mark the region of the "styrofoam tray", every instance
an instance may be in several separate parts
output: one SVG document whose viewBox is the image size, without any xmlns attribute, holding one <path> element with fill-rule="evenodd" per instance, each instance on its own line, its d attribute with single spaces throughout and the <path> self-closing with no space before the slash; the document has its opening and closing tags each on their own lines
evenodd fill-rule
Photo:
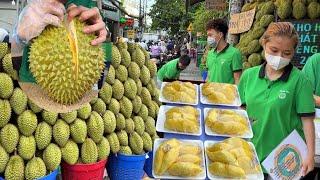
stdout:
<svg viewBox="0 0 320 180">
<path fill-rule="evenodd" d="M 162 82 L 161 88 L 160 91 L 159 101 L 165 103 L 177 104 L 192 105 L 197 105 L 199 101 L 199 89 L 198 85 L 194 84 L 193 85 L 195 86 L 196 90 L 196 99 L 195 103 L 180 102 L 180 101 L 178 102 L 170 101 L 165 98 L 162 93 L 163 91 L 164 86 L 168 83 L 170 82 Z"/>
<path fill-rule="evenodd" d="M 206 167 L 208 178 L 212 180 L 220 180 L 231 179 L 229 178 L 222 177 L 220 176 L 216 176 L 210 173 L 209 169 L 209 165 L 211 162 L 212 161 L 208 158 L 206 150 L 207 148 L 208 147 L 220 142 L 222 141 L 205 141 L 204 144 L 205 153 L 206 165 L 207 165 Z M 246 178 L 244 179 L 251 180 L 263 180 L 264 178 L 264 176 L 262 170 L 262 166 L 260 169 L 260 172 L 256 174 L 252 174 L 246 175 Z M 250 142 L 248 142 L 253 150 L 255 154 L 255 162 L 259 164 L 260 164 L 256 151 L 254 145 Z M 236 178 L 231 178 L 234 179 L 238 179 Z"/>
<path fill-rule="evenodd" d="M 225 106 L 236 107 L 240 107 L 241 105 L 241 101 L 239 93 L 238 88 L 235 84 L 234 86 L 236 87 L 237 96 L 232 104 L 223 104 L 210 102 L 202 93 L 202 88 L 203 84 L 204 83 L 200 84 L 200 101 L 202 104 L 213 105 Z"/>
<path fill-rule="evenodd" d="M 197 109 L 199 113 L 198 119 L 199 125 L 199 131 L 196 133 L 181 132 L 177 131 L 170 130 L 165 128 L 164 126 L 166 119 L 166 115 L 165 115 L 168 110 L 172 108 L 176 107 L 178 106 L 174 106 L 162 105 L 160 107 L 157 119 L 156 130 L 159 132 L 171 133 L 180 134 L 188 135 L 199 136 L 202 134 L 202 130 L 201 113 L 201 109 L 197 108 Z M 183 107 L 182 105 L 181 107 Z"/>
<path fill-rule="evenodd" d="M 201 149 L 202 151 L 200 155 L 202 160 L 201 165 L 201 166 L 203 169 L 202 174 L 201 172 L 198 176 L 192 177 L 186 177 L 172 176 L 167 173 L 161 176 L 155 175 L 154 168 L 152 170 L 152 173 L 155 179 L 195 179 L 205 179 L 206 177 L 206 171 L 205 162 L 204 151 L 203 142 L 199 140 L 181 140 L 177 139 L 181 142 L 190 145 L 198 145 Z M 157 138 L 154 143 L 153 152 L 153 167 L 154 167 L 154 163 L 156 152 L 158 148 L 164 141 L 168 140 L 169 139 L 161 138 Z"/>
<path fill-rule="evenodd" d="M 210 110 L 215 109 L 219 109 L 217 108 L 204 108 L 204 117 L 203 121 L 205 126 L 205 133 L 210 136 L 214 136 L 231 137 L 237 137 L 249 139 L 253 138 L 253 133 L 252 128 L 247 112 L 245 110 L 231 109 L 226 109 L 227 110 L 231 110 L 236 112 L 236 113 L 241 115 L 245 117 L 247 121 L 247 126 L 249 127 L 249 131 L 248 131 L 242 135 L 237 135 L 223 134 L 219 134 L 211 130 L 212 129 L 208 127 L 205 122 L 206 122 L 206 118 Z M 220 109 L 223 110 L 225 110 L 224 109 Z"/>
</svg>

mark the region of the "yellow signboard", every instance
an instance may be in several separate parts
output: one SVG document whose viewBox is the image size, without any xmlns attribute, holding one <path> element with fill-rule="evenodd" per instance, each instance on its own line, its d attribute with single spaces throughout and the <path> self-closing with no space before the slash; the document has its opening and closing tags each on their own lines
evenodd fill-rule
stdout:
<svg viewBox="0 0 320 180">
<path fill-rule="evenodd" d="M 127 33 L 127 37 L 130 39 L 134 39 L 135 35 L 135 31 L 133 30 L 128 30 Z"/>
<path fill-rule="evenodd" d="M 188 32 L 192 32 L 193 30 L 193 28 L 192 23 L 190 23 L 187 29 Z"/>
</svg>

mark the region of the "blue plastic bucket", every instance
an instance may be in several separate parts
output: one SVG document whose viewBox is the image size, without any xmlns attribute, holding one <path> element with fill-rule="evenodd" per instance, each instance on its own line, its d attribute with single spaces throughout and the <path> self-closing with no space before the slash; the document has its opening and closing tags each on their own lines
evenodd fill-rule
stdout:
<svg viewBox="0 0 320 180">
<path fill-rule="evenodd" d="M 59 173 L 60 166 L 59 168 L 58 166 L 58 168 L 46 176 L 40 178 L 37 180 L 56 180 Z"/>
<path fill-rule="evenodd" d="M 146 158 L 146 154 L 142 155 L 128 155 L 120 154 L 114 155 L 114 154 L 109 157 L 109 162 L 107 167 L 108 175 L 111 180 L 141 180 L 144 174 L 144 166 Z"/>
<path fill-rule="evenodd" d="M 144 166 L 144 170 L 147 175 L 151 178 L 153 178 L 152 170 L 153 166 L 152 167 L 153 163 L 153 151 L 152 151 L 148 153 L 148 158 L 147 158 Z"/>
<path fill-rule="evenodd" d="M 202 79 L 205 81 L 207 79 L 208 71 L 203 71 L 202 74 Z"/>
</svg>

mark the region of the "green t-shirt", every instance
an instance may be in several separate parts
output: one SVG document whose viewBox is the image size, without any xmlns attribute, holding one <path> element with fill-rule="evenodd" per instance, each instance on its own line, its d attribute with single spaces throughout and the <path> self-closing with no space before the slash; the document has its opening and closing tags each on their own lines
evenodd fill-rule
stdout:
<svg viewBox="0 0 320 180">
<path fill-rule="evenodd" d="M 285 70 L 283 74 L 278 80 L 270 81 L 265 75 L 265 63 L 263 65 L 251 68 L 245 71 L 241 77 L 238 87 L 242 103 L 246 105 L 249 118 L 253 121 L 252 125 L 254 136 L 252 140 L 256 148 L 259 159 L 262 162 L 281 141 L 285 138 L 295 129 L 304 138 L 301 116 L 302 117 L 314 116 L 315 108 L 313 97 L 311 84 L 307 79 L 303 73 L 291 64 L 285 67 Z"/>
<path fill-rule="evenodd" d="M 236 48 L 231 45 L 228 44 L 222 51 L 218 53 L 214 50 L 210 50 L 208 53 L 207 58 L 206 65 L 208 69 L 208 81 L 210 82 L 227 83 L 234 84 L 235 82 L 233 73 L 236 71 L 242 70 L 242 57 L 240 51 Z"/>
<path fill-rule="evenodd" d="M 163 80 L 167 79 L 171 80 L 178 79 L 181 71 L 177 68 L 179 60 L 180 59 L 176 59 L 172 60 L 160 68 L 160 70 L 158 70 L 157 76 L 159 80 L 163 81 Z"/>
<path fill-rule="evenodd" d="M 313 55 L 307 60 L 307 61 L 305 65 L 302 70 L 302 72 L 304 72 L 307 77 L 311 82 L 313 89 L 315 95 L 320 96 L 320 53 L 318 53 Z"/>
<path fill-rule="evenodd" d="M 35 79 L 30 71 L 29 66 L 29 60 L 28 62 L 29 56 L 29 51 L 30 46 L 28 44 L 24 49 L 23 54 L 21 66 L 19 71 L 19 75 L 20 81 L 25 82 L 31 82 L 35 83 L 36 82 Z M 96 7 L 96 2 L 91 0 L 68 0 L 65 4 L 66 9 L 71 3 L 73 3 L 79 6 L 81 5 L 89 8 Z"/>
</svg>

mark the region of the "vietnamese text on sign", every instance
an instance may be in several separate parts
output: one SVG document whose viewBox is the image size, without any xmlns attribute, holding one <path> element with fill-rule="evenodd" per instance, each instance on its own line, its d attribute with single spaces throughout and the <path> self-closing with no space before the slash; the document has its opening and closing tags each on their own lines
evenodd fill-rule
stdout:
<svg viewBox="0 0 320 180">
<path fill-rule="evenodd" d="M 207 0 L 205 1 L 206 7 L 207 9 L 211 9 L 219 11 L 225 11 L 226 9 L 226 7 L 227 5 L 225 0 Z"/>
<path fill-rule="evenodd" d="M 255 15 L 255 9 L 252 9 L 252 10 L 241 13 L 239 13 L 231 15 L 229 23 L 229 33 L 232 34 L 237 34 L 245 32 L 249 30 L 250 30 L 251 26 L 252 26 Z"/>
</svg>

